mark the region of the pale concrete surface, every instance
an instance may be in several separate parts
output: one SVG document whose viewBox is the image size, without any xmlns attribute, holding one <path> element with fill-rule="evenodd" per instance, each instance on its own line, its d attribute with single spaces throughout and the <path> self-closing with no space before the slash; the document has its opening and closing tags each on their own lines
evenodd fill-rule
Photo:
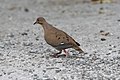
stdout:
<svg viewBox="0 0 120 80">
<path fill-rule="evenodd" d="M 93 4 L 88 1 L 86 2 L 78 0 L 0 0 L 0 80 L 120 80 L 120 20 L 120 1 L 118 0 L 112 3 L 108 4 Z M 74 49 L 69 49 L 69 53 L 72 54 L 70 58 L 61 57 L 59 58 L 53 58 L 49 56 L 52 53 L 57 51 L 50 46 L 44 41 L 43 35 L 43 30 L 41 26 L 37 25 L 34 26 L 33 24 L 37 17 L 40 16 L 44 17 L 50 23 L 58 28 L 63 30 L 73 37 L 74 39 L 80 43 L 83 50 L 88 53 L 81 58 L 77 51 L 72 50 Z M 103 9 L 100 15 L 100 10 L 101 6 Z M 74 53 L 78 57 L 72 57 Z"/>
</svg>

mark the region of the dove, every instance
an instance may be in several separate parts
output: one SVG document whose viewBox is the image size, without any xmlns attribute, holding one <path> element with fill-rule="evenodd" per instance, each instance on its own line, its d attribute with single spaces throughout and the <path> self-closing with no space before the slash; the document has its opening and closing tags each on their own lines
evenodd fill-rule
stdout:
<svg viewBox="0 0 120 80">
<path fill-rule="evenodd" d="M 47 43 L 59 51 L 58 53 L 54 54 L 54 57 L 58 57 L 58 54 L 62 53 L 62 51 L 64 51 L 66 56 L 66 57 L 70 54 L 64 49 L 72 48 L 78 51 L 80 52 L 78 53 L 84 53 L 84 52 L 79 46 L 81 45 L 77 42 L 70 36 L 65 32 L 55 27 L 50 24 L 42 17 L 38 17 L 35 22 L 34 25 L 37 24 L 39 24 L 43 27 L 44 31 L 44 38 Z"/>
</svg>

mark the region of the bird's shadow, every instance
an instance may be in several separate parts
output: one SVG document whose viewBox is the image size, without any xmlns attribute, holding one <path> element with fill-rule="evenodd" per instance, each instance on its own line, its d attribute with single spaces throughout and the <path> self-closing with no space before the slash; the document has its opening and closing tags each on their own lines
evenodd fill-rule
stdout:
<svg viewBox="0 0 120 80">
<path fill-rule="evenodd" d="M 77 55 L 71 55 L 67 56 L 64 54 L 60 54 L 56 56 L 54 55 L 48 55 L 52 58 L 84 58 L 84 56 L 79 55 L 75 54 Z"/>
</svg>

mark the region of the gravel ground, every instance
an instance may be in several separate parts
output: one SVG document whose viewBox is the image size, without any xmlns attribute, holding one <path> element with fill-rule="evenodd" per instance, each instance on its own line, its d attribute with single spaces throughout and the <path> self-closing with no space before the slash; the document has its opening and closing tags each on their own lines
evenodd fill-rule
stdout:
<svg viewBox="0 0 120 80">
<path fill-rule="evenodd" d="M 108 4 L 107 3 L 103 4 L 93 4 L 88 1 L 74 0 L 0 0 L 0 80 L 120 80 L 120 1 L 118 0 L 112 3 Z M 38 16 L 44 17 L 50 23 L 60 29 L 66 32 L 74 38 L 78 42 L 81 44 L 81 47 L 87 54 L 81 56 L 78 52 L 72 49 L 69 49 L 70 57 L 67 58 L 63 57 L 55 58 L 48 56 L 52 53 L 57 51 L 52 47 L 45 42 L 43 36 L 43 29 L 37 25 L 33 26 L 33 24 Z M 102 8 L 102 10 L 99 9 Z"/>
</svg>

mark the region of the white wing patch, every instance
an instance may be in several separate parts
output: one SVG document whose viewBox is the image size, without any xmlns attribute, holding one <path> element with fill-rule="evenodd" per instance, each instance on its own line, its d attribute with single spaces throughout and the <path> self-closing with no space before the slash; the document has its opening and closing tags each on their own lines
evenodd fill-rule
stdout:
<svg viewBox="0 0 120 80">
<path fill-rule="evenodd" d="M 63 45 L 64 44 L 66 43 L 59 43 Z"/>
</svg>

